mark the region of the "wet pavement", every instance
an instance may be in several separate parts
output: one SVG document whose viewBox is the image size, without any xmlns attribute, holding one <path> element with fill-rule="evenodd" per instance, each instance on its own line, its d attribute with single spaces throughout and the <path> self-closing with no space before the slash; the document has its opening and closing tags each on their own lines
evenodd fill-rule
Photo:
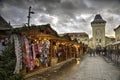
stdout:
<svg viewBox="0 0 120 80">
<path fill-rule="evenodd" d="M 91 57 L 88 55 L 84 56 L 84 57 L 80 64 L 78 64 L 80 63 L 75 61 L 70 63 L 69 63 L 66 65 L 65 65 L 58 70 L 53 70 L 52 72 L 52 70 L 48 72 L 41 74 L 36 75 L 25 80 L 120 80 L 120 68 L 119 68 L 115 66 L 111 63 L 105 62 L 107 61 L 103 60 L 105 59 L 99 56 Z"/>
</svg>

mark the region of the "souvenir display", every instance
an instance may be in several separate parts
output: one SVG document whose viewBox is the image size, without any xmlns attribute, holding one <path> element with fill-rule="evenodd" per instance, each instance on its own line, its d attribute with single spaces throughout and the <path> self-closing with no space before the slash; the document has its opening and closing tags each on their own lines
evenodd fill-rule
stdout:
<svg viewBox="0 0 120 80">
<path fill-rule="evenodd" d="M 27 64 L 30 69 L 30 55 L 29 46 L 29 42 L 27 38 L 25 36 L 24 38 L 26 51 L 26 66 Z"/>
<path fill-rule="evenodd" d="M 40 62 L 38 58 L 35 58 L 34 63 L 35 61 L 35 66 L 39 67 L 40 66 Z"/>
<path fill-rule="evenodd" d="M 25 62 L 23 63 L 27 66 L 28 66 L 29 69 L 32 70 L 34 69 L 34 58 L 33 57 L 35 56 L 32 48 L 32 44 L 30 42 L 27 37 L 24 36 L 23 39 L 23 50 L 22 48 L 24 55 L 23 54 L 24 58 L 23 58 Z"/>
<path fill-rule="evenodd" d="M 37 56 L 32 52 L 34 52 L 32 48 L 32 43 L 29 43 L 30 55 L 30 70 L 33 70 L 35 66 L 34 63 L 34 56 Z"/>
<path fill-rule="evenodd" d="M 35 66 L 34 60 L 32 59 L 31 58 L 30 65 L 31 63 L 30 70 L 33 70 Z"/>
<path fill-rule="evenodd" d="M 49 61 L 50 57 L 49 59 L 49 53 L 50 41 L 48 40 L 41 40 L 40 43 L 39 47 L 40 59 L 41 63 L 44 63 L 47 67 L 48 65 L 48 64 L 50 60 Z"/>
<path fill-rule="evenodd" d="M 33 59 L 37 58 L 36 57 L 35 49 L 35 45 L 33 44 L 32 45 L 33 56 Z"/>
<path fill-rule="evenodd" d="M 35 54 L 36 54 L 40 53 L 38 51 L 38 43 L 36 43 L 35 42 L 34 47 Z"/>
<path fill-rule="evenodd" d="M 16 65 L 14 73 L 19 73 L 20 69 L 22 69 L 22 52 L 21 45 L 19 37 L 19 35 L 12 35 L 15 37 L 13 37 L 15 45 L 14 43 L 15 47 L 15 51 L 16 57 Z"/>
<path fill-rule="evenodd" d="M 38 41 L 34 43 L 30 43 L 30 40 L 25 36 L 23 36 L 22 40 L 22 44 L 23 58 L 23 62 L 25 65 L 26 67 L 27 65 L 29 70 L 33 70 L 35 66 L 39 67 L 40 65 L 40 63 L 45 64 L 47 67 L 48 65 L 48 64 L 50 60 L 49 61 L 50 57 L 49 59 L 49 53 L 50 41 L 48 40 L 42 40 L 38 42 Z"/>
<path fill-rule="evenodd" d="M 22 46 L 23 58 L 23 63 L 26 64 L 26 49 L 24 39 L 22 36 Z"/>
<path fill-rule="evenodd" d="M 42 54 L 41 53 L 39 58 L 42 64 L 44 63 L 44 55 Z"/>
</svg>

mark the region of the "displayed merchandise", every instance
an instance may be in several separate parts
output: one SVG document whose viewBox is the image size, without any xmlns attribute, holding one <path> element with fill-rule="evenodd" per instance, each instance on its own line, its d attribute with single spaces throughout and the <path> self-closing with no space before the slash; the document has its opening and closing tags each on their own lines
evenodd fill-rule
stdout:
<svg viewBox="0 0 120 80">
<path fill-rule="evenodd" d="M 41 44 L 39 44 L 39 48 L 40 58 L 41 63 L 45 64 L 47 67 L 50 60 L 49 56 L 49 52 L 50 42 L 49 40 L 42 40 L 38 42 Z"/>
<path fill-rule="evenodd" d="M 34 55 L 35 57 L 33 50 L 32 45 L 29 40 L 26 36 L 23 36 L 22 44 L 23 56 L 23 61 L 24 65 L 28 67 L 30 69 L 28 70 L 33 70 L 35 66 L 34 63 Z"/>
<path fill-rule="evenodd" d="M 19 35 L 13 35 L 13 39 L 15 44 L 13 45 L 15 45 L 15 49 L 16 59 L 16 65 L 14 73 L 19 73 L 20 69 L 22 69 L 22 53 L 20 40 Z"/>
<path fill-rule="evenodd" d="M 23 57 L 23 61 L 24 65 L 28 67 L 29 70 L 34 70 L 35 66 L 37 67 L 41 66 L 39 65 L 42 64 L 46 66 L 48 66 L 49 62 L 50 62 L 49 51 L 50 45 L 50 41 L 48 40 L 35 41 L 34 43 L 30 43 L 32 42 L 25 36 L 23 36 L 22 39 L 22 45 Z"/>
<path fill-rule="evenodd" d="M 35 66 L 39 67 L 40 66 L 40 62 L 38 58 L 35 58 L 34 63 L 35 61 Z"/>
</svg>

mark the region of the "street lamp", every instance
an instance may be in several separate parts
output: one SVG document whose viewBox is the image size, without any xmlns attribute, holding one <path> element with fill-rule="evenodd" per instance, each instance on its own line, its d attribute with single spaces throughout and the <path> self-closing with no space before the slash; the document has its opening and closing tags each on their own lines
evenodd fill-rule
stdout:
<svg viewBox="0 0 120 80">
<path fill-rule="evenodd" d="M 31 9 L 31 5 L 29 8 L 28 17 L 27 15 L 28 19 L 28 28 L 30 25 L 30 18 L 31 18 L 30 14 L 34 14 L 33 10 L 32 12 Z"/>
</svg>

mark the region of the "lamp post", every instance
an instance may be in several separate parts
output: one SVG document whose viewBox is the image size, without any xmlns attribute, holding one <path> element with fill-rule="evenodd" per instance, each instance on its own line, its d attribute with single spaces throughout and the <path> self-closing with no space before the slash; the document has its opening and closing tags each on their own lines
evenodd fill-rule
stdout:
<svg viewBox="0 0 120 80">
<path fill-rule="evenodd" d="M 27 15 L 28 19 L 28 28 L 30 25 L 30 21 L 31 15 L 29 14 L 35 14 L 33 13 L 35 12 L 31 11 L 31 5 L 29 8 L 28 17 Z"/>
</svg>

